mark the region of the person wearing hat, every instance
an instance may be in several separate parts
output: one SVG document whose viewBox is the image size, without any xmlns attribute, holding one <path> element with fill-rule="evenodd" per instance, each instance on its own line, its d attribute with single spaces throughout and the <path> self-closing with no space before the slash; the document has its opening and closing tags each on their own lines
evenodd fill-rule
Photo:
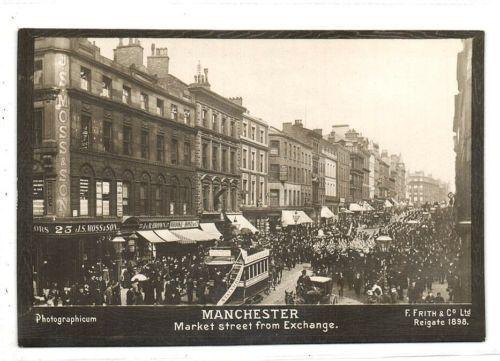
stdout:
<svg viewBox="0 0 500 361">
<path fill-rule="evenodd" d="M 131 281 L 131 288 L 127 291 L 126 298 L 126 304 L 129 305 L 139 305 L 143 303 L 142 300 L 142 294 L 140 291 L 139 286 L 139 282 L 136 278 L 135 280 Z"/>
</svg>

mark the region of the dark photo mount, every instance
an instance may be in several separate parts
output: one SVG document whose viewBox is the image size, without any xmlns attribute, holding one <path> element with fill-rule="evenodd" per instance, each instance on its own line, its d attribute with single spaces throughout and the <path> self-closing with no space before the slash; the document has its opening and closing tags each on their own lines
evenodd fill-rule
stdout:
<svg viewBox="0 0 500 361">
<path fill-rule="evenodd" d="M 484 118 L 484 33 L 480 31 L 248 31 L 172 30 L 21 29 L 18 34 L 18 193 L 17 230 L 18 339 L 21 347 L 104 346 L 240 345 L 259 344 L 355 343 L 390 342 L 479 342 L 485 340 L 484 252 L 483 130 Z M 457 231 L 467 240 L 465 248 L 470 247 L 470 302 L 445 304 L 357 305 L 286 305 L 196 306 L 97 306 L 41 307 L 33 306 L 34 291 L 33 238 L 33 189 L 34 116 L 34 101 L 47 101 L 58 95 L 50 89 L 35 94 L 33 86 L 35 39 L 40 37 L 91 38 L 127 38 L 260 39 L 472 39 L 471 129 L 470 210 L 471 218 L 469 222 L 456 222 Z M 426 327 L 426 323 L 436 319 L 440 313 L 445 316 L 440 320 L 447 323 L 436 327 Z M 415 326 L 413 315 L 423 321 L 423 325 Z M 466 319 L 466 325 L 458 324 L 450 319 Z M 44 323 L 39 319 L 51 319 Z"/>
</svg>

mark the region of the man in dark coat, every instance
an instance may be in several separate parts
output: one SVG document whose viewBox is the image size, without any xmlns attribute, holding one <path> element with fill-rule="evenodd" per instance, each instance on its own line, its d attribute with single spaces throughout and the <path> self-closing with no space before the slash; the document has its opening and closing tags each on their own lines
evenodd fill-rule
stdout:
<svg viewBox="0 0 500 361">
<path fill-rule="evenodd" d="M 186 281 L 186 290 L 188 302 L 190 305 L 193 301 L 194 283 L 194 282 L 191 276 L 189 276 Z"/>
</svg>

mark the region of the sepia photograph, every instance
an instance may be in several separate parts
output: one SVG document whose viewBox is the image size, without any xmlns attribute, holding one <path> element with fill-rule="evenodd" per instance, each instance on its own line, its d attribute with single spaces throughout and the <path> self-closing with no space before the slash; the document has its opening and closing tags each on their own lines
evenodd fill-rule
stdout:
<svg viewBox="0 0 500 361">
<path fill-rule="evenodd" d="M 18 134 L 26 144 L 24 164 L 19 171 L 25 206 L 18 209 L 21 220 L 19 295 L 30 315 L 28 333 L 63 323 L 94 323 L 117 312 L 121 315 L 147 313 L 147 319 L 166 314 L 178 319 L 165 335 L 177 332 L 175 345 L 186 332 L 201 331 L 200 338 L 211 339 L 209 320 L 238 320 L 234 327 L 215 323 L 215 330 L 233 332 L 247 322 L 256 343 L 268 343 L 257 335 L 263 332 L 318 332 L 325 338 L 344 322 L 323 322 L 320 318 L 340 313 L 367 314 L 393 312 L 410 328 L 441 333 L 450 326 L 454 331 L 441 337 L 481 338 L 480 332 L 471 337 L 470 330 L 484 327 L 484 293 L 480 266 L 483 255 L 482 223 L 472 218 L 482 216 L 482 183 L 473 183 L 472 169 L 482 169 L 482 127 L 482 105 L 482 79 L 473 68 L 482 67 L 482 34 L 478 32 L 322 33 L 317 35 L 246 32 L 242 34 L 159 33 L 88 31 L 84 34 L 44 31 L 30 38 L 33 48 L 21 72 L 30 73 L 30 96 L 23 96 L 25 120 L 31 126 Z M 241 332 L 238 341 L 222 340 L 217 343 L 246 343 Z M 309 323 L 299 307 L 307 313 L 319 313 Z M 282 321 L 264 326 L 266 319 Z M 197 315 L 181 320 L 188 311 Z"/>
</svg>

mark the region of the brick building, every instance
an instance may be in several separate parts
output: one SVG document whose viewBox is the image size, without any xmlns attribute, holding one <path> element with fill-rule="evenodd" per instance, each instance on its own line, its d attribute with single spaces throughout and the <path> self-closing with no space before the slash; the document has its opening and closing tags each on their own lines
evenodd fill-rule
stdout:
<svg viewBox="0 0 500 361">
<path fill-rule="evenodd" d="M 196 105 L 195 127 L 197 131 L 197 137 L 196 141 L 198 157 L 196 177 L 196 183 L 201 201 L 198 207 L 201 219 L 219 224 L 219 229 L 223 224 L 224 215 L 239 214 L 240 187 L 240 126 L 245 109 L 241 104 L 241 98 L 235 99 L 228 99 L 211 90 L 208 75 L 208 69 L 202 69 L 199 63 L 193 83 L 189 85 L 189 92 L 193 95 Z M 231 216 L 231 222 L 235 218 Z"/>
<path fill-rule="evenodd" d="M 302 210 L 309 214 L 313 213 L 312 200 L 312 148 L 308 145 L 299 141 L 276 128 L 270 126 L 269 131 L 269 169 L 268 178 L 270 227 L 275 227 L 278 223 L 282 210 Z"/>
<path fill-rule="evenodd" d="M 124 235 L 122 249 L 130 257 L 141 257 L 157 251 L 169 241 L 178 245 L 190 242 L 188 228 L 198 229 L 196 167 L 199 161 L 196 149 L 195 105 L 186 85 L 168 73 L 168 56 L 165 49 L 153 49 L 146 66 L 143 65 L 143 48 L 137 39 L 129 39 L 127 45 L 120 39 L 112 60 L 102 57 L 99 48 L 85 39 L 73 38 L 40 38 L 35 41 L 34 158 L 33 174 L 34 240 L 37 251 L 34 262 L 35 282 L 43 283 L 44 268 L 56 273 L 48 277 L 62 284 L 74 278 L 83 264 L 114 259 L 119 251 L 114 252 L 117 245 L 109 241 L 120 232 Z M 155 237 L 150 233 L 138 233 L 138 230 L 163 229 L 166 239 Z M 177 236 L 168 230 L 174 229 L 179 232 Z"/>
<path fill-rule="evenodd" d="M 422 170 L 409 174 L 407 181 L 407 190 L 410 203 L 411 202 L 415 205 L 420 206 L 427 203 L 432 204 L 435 202 L 447 201 L 448 187 L 439 180 L 431 176 L 433 175 L 426 175 Z"/>
<path fill-rule="evenodd" d="M 363 200 L 363 196 L 366 192 L 365 187 L 367 187 L 367 180 L 365 176 L 365 173 L 369 172 L 365 159 L 367 155 L 363 148 L 363 145 L 360 141 L 359 133 L 352 129 L 345 133 L 345 144 L 350 153 L 350 159 L 351 163 L 350 172 L 350 192 L 349 203 L 358 203 Z"/>
<path fill-rule="evenodd" d="M 339 200 L 338 185 L 338 169 L 337 165 L 338 159 L 335 144 L 326 139 L 321 139 L 321 157 L 325 175 L 324 174 L 325 186 L 325 198 L 323 204 L 336 214 L 338 213 Z"/>
<path fill-rule="evenodd" d="M 322 138 L 322 130 L 320 129 L 311 130 L 304 127 L 301 119 L 299 119 L 292 123 L 283 123 L 283 132 L 302 143 L 307 145 L 311 148 L 312 154 L 312 172 L 311 177 L 313 213 L 310 215 L 318 222 L 321 209 L 324 204 L 325 183 L 324 178 L 324 171 L 320 167 L 320 160 L 321 152 L 320 145 Z"/>
<path fill-rule="evenodd" d="M 351 168 L 350 153 L 345 145 L 345 141 L 333 130 L 327 135 L 327 139 L 333 147 L 333 153 L 336 157 L 337 161 L 337 176 L 336 178 L 337 182 L 338 206 L 338 210 L 342 207 L 346 207 L 350 197 L 350 166 Z"/>
<path fill-rule="evenodd" d="M 241 174 L 241 199 L 240 208 L 244 216 L 264 234 L 268 228 L 267 215 L 269 206 L 268 193 L 268 137 L 269 127 L 265 121 L 246 113 L 243 116 L 243 120 L 240 133 L 240 146 L 241 160 L 240 164 Z"/>
</svg>

